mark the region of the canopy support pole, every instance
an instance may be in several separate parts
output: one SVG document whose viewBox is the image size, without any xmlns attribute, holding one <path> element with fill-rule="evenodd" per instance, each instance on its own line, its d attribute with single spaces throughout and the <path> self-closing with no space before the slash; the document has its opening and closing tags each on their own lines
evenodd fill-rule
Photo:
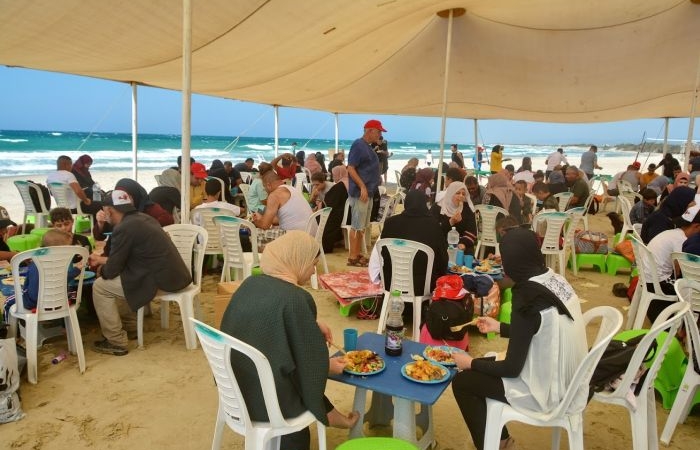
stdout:
<svg viewBox="0 0 700 450">
<path fill-rule="evenodd" d="M 339 115 L 336 111 L 334 114 L 335 118 L 335 154 L 337 154 L 339 150 Z"/>
<path fill-rule="evenodd" d="M 664 158 L 668 151 L 668 144 L 669 124 L 669 117 L 666 117 L 665 119 L 664 140 L 662 154 Z"/>
<path fill-rule="evenodd" d="M 138 111 L 137 88 L 136 82 L 131 81 L 132 93 L 132 121 L 131 125 L 132 133 L 132 178 L 138 182 L 138 168 L 137 170 L 138 156 L 137 152 L 138 144 Z"/>
<path fill-rule="evenodd" d="M 192 0 L 183 0 L 183 21 L 182 52 L 183 56 L 182 77 L 183 82 L 182 89 L 182 133 L 181 137 L 182 143 L 181 186 L 181 212 L 180 210 L 181 223 L 190 223 L 190 183 L 191 125 L 191 76 L 192 12 Z"/>
<path fill-rule="evenodd" d="M 442 191 L 442 172 L 444 156 L 444 143 L 446 131 L 447 100 L 450 62 L 452 35 L 452 31 L 454 11 L 451 8 L 449 11 L 447 32 L 445 64 L 444 73 L 443 87 L 442 104 L 441 123 L 440 150 L 440 155 L 437 175 L 436 192 Z"/>
<path fill-rule="evenodd" d="M 274 105 L 274 151 L 275 159 L 278 155 L 279 149 L 279 105 Z"/>
<path fill-rule="evenodd" d="M 474 131 L 474 153 L 475 151 L 474 160 L 474 167 L 475 173 L 477 176 L 477 180 L 479 175 L 475 172 L 480 170 L 478 163 L 479 159 L 479 153 L 478 149 L 479 145 L 478 136 L 478 119 L 474 118 L 476 119 L 473 119 Z"/>
<path fill-rule="evenodd" d="M 692 136 L 693 138 L 694 125 L 696 109 L 696 105 L 698 101 L 698 90 L 700 82 L 700 57 L 699 57 L 693 94 L 691 107 L 688 133 L 685 148 L 684 168 L 687 172 L 689 163 L 690 156 L 690 152 L 693 147 L 693 143 Z"/>
</svg>

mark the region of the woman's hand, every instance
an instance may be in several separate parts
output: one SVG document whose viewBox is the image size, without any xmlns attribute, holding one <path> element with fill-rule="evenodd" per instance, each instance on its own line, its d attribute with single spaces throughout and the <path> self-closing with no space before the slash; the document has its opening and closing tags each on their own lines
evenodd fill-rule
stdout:
<svg viewBox="0 0 700 450">
<path fill-rule="evenodd" d="M 338 375 L 342 373 L 346 365 L 345 358 L 342 356 L 335 357 L 329 358 L 329 374 L 334 375 Z"/>
<path fill-rule="evenodd" d="M 317 321 L 317 324 L 323 335 L 327 343 L 331 343 L 333 339 L 332 338 L 332 333 L 330 327 L 324 323 Z"/>
<path fill-rule="evenodd" d="M 449 219 L 450 225 L 454 226 L 456 224 L 461 222 L 462 221 L 462 217 L 461 212 L 457 212 Z"/>
<path fill-rule="evenodd" d="M 452 356 L 456 364 L 456 365 L 459 370 L 470 370 L 471 368 L 473 358 L 467 353 L 457 352 L 451 354 Z"/>
<path fill-rule="evenodd" d="M 480 332 L 484 333 L 493 332 L 500 333 L 500 322 L 490 317 L 479 317 L 476 324 Z"/>
</svg>

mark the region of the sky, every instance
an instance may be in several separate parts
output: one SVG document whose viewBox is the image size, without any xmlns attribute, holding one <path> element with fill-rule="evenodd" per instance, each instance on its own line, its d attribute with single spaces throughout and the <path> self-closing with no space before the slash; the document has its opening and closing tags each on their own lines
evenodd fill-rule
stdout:
<svg viewBox="0 0 700 450">
<path fill-rule="evenodd" d="M 79 76 L 0 66 L 0 130 L 86 131 L 99 132 L 131 132 L 131 87 L 127 84 Z M 663 139 L 664 119 L 648 119 L 622 122 L 591 124 L 564 124 L 495 120 L 479 120 L 479 142 L 488 144 L 545 144 L 554 145 L 594 143 L 599 145 L 625 143 L 639 144 L 643 137 Z M 192 95 L 192 135 L 205 135 L 261 137 L 274 137 L 274 114 L 272 106 L 199 95 Z M 441 119 L 424 117 L 351 115 L 341 114 L 339 122 L 341 140 L 360 137 L 364 121 L 377 117 L 388 131 L 385 136 L 390 141 L 440 142 Z M 179 92 L 156 88 L 138 87 L 138 120 L 140 133 L 180 134 L 182 98 Z M 281 107 L 279 111 L 279 133 L 282 138 L 334 138 L 334 119 L 331 113 L 294 108 Z M 448 119 L 445 142 L 474 143 L 474 126 L 472 120 Z M 670 119 L 669 139 L 686 140 L 689 119 Z M 700 139 L 700 121 L 696 121 L 694 139 Z"/>
</svg>

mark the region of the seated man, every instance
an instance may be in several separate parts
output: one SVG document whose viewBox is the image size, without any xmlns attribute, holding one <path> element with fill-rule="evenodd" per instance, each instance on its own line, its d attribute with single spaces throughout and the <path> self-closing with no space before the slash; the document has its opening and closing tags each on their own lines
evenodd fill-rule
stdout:
<svg viewBox="0 0 700 450">
<path fill-rule="evenodd" d="M 266 229 L 271 228 L 274 224 L 278 224 L 280 228 L 287 231 L 292 230 L 298 230 L 305 231 L 308 219 L 312 214 L 311 208 L 304 197 L 299 190 L 292 186 L 285 184 L 275 171 L 269 171 L 262 177 L 263 185 L 268 193 L 267 203 L 263 215 L 255 212 L 252 217 L 253 222 L 257 228 Z M 312 230 L 314 234 L 316 230 Z"/>
<path fill-rule="evenodd" d="M 311 179 L 312 189 L 309 202 L 314 212 L 325 207 L 325 194 L 333 187 L 333 183 L 329 181 L 326 181 L 326 174 L 319 172 L 312 175 Z"/>
<path fill-rule="evenodd" d="M 543 182 L 539 181 L 541 182 L 536 182 L 533 186 L 532 191 L 537 199 L 537 203 L 536 212 L 540 212 L 541 210 L 546 209 L 558 211 L 559 205 L 558 199 L 551 195 L 549 190 L 549 186 Z"/>
<path fill-rule="evenodd" d="M 68 156 L 62 155 L 57 158 L 57 170 L 48 174 L 46 182 L 51 190 L 50 183 L 61 183 L 69 185 L 71 190 L 68 194 L 68 206 L 75 214 L 79 201 L 83 212 L 88 213 L 94 216 L 100 209 L 101 205 L 97 202 L 93 205 L 92 199 L 87 196 L 78 182 L 75 176 L 72 172 L 72 159 Z"/>
<path fill-rule="evenodd" d="M 655 191 L 648 188 L 641 190 L 642 200 L 635 203 L 630 212 L 630 219 L 632 224 L 642 224 L 651 213 L 655 210 L 657 203 L 657 195 Z"/>
<path fill-rule="evenodd" d="M 125 327 L 129 329 L 129 334 L 136 338 L 136 320 L 135 313 L 140 308 L 150 303 L 159 289 L 173 293 L 191 284 L 192 276 L 174 244 L 155 219 L 143 213 L 138 212 L 131 202 L 131 198 L 125 191 L 115 190 L 107 194 L 103 209 L 108 220 L 114 227 L 110 240 L 111 246 L 109 257 L 92 254 L 90 258 L 90 266 L 102 266 L 101 277 L 96 280 L 93 286 L 93 295 L 94 305 L 104 339 L 94 343 L 93 349 L 97 352 L 120 356 L 128 354 L 128 339 Z"/>
<path fill-rule="evenodd" d="M 579 169 L 575 166 L 569 166 L 566 170 L 565 178 L 568 187 L 568 191 L 573 193 L 568 205 L 569 208 L 580 207 L 584 206 L 589 196 L 589 188 L 587 183 L 581 178 Z"/>
<path fill-rule="evenodd" d="M 205 182 L 205 189 L 206 197 L 203 203 L 193 209 L 193 222 L 200 226 L 204 226 L 202 223 L 200 214 L 195 213 L 197 210 L 203 208 L 217 208 L 229 210 L 236 216 L 240 216 L 245 213 L 245 209 L 227 202 L 219 200 L 221 191 L 221 184 L 218 178 L 211 178 Z"/>
<path fill-rule="evenodd" d="M 480 185 L 476 177 L 474 176 L 468 176 L 465 181 L 468 193 L 473 205 L 478 205 L 483 203 L 483 198 L 486 192 L 486 188 Z"/>
</svg>

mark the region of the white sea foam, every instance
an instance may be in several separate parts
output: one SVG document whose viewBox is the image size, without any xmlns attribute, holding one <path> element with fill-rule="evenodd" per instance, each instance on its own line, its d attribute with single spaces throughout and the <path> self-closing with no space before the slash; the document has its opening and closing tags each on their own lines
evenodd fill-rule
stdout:
<svg viewBox="0 0 700 450">
<path fill-rule="evenodd" d="M 12 143 L 28 142 L 28 140 L 26 139 L 16 139 L 2 138 L 0 141 Z"/>
</svg>

